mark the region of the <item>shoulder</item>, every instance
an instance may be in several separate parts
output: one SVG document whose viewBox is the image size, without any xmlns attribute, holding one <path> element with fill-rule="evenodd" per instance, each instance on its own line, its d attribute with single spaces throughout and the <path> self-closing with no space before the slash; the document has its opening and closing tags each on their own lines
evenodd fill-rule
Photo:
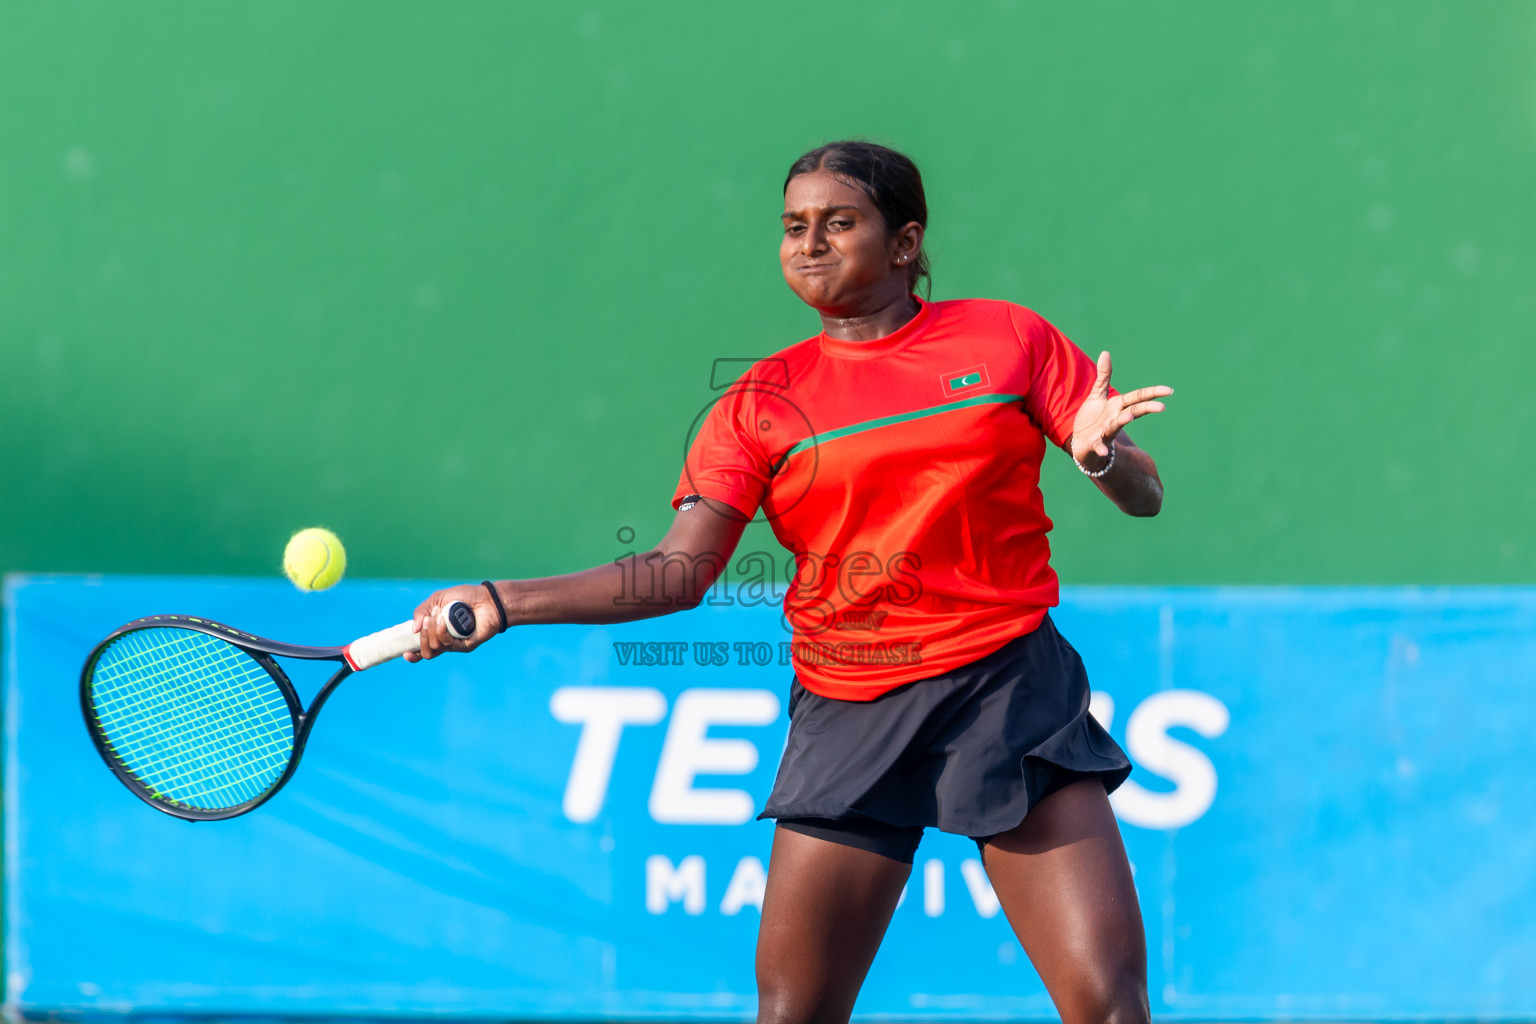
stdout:
<svg viewBox="0 0 1536 1024">
<path fill-rule="evenodd" d="M 983 317 L 1005 315 L 1010 311 L 1024 308 L 1010 301 L 982 298 L 965 298 L 938 301 L 931 304 L 942 313 L 954 316 L 978 316 Z"/>
<path fill-rule="evenodd" d="M 1043 319 L 1031 309 L 1012 301 L 980 298 L 967 298 L 938 301 L 931 304 L 939 316 L 950 319 L 974 320 L 980 322 L 1017 322 Z"/>
<path fill-rule="evenodd" d="M 1022 345 L 1028 346 L 1043 335 L 1054 332 L 1055 328 L 1035 310 L 1011 301 L 979 298 L 949 300 L 933 303 L 939 319 L 974 329 L 992 329 L 1012 333 Z"/>
</svg>

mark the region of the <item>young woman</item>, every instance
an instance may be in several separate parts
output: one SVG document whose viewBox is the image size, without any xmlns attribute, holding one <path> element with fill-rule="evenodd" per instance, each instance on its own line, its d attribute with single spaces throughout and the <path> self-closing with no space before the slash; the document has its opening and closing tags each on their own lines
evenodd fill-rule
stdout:
<svg viewBox="0 0 1536 1024">
<path fill-rule="evenodd" d="M 450 588 L 430 596 L 415 612 L 424 657 L 473 649 L 509 624 L 621 622 L 695 606 L 729 560 L 747 521 L 762 507 L 797 566 L 783 612 L 795 638 L 789 739 L 764 816 L 777 819 L 758 944 L 759 1021 L 846 1021 L 899 898 L 925 826 L 974 837 L 1003 910 L 1067 1024 L 1148 1022 L 1144 935 L 1129 866 L 1107 795 L 1131 770 L 1122 750 L 1088 714 L 1090 690 L 1081 662 L 1046 614 L 1058 599 L 1038 478 L 1047 442 L 1063 447 L 1109 499 L 1130 515 L 1156 515 L 1163 493 L 1153 460 L 1122 432 L 1131 419 L 1162 410 L 1167 386 L 1115 392 L 1108 352 L 1093 361 L 1035 313 L 1005 301 L 921 301 L 914 288 L 928 270 L 923 244 L 927 213 L 919 171 L 906 156 L 873 144 L 841 141 L 810 151 L 793 164 L 785 183 L 781 264 L 791 290 L 820 314 L 823 332 L 757 364 L 714 407 L 693 443 L 673 501 L 677 518 L 646 560 L 695 567 L 670 606 L 620 604 L 626 569 L 611 564 L 564 576 Z M 480 621 L 475 637 L 457 642 L 438 624 L 436 610 L 453 599 L 471 603 Z"/>
</svg>

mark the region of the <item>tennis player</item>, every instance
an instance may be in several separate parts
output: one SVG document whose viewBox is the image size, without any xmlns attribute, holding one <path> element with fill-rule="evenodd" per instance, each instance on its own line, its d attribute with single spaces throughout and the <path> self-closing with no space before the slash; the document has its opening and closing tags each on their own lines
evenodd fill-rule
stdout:
<svg viewBox="0 0 1536 1024">
<path fill-rule="evenodd" d="M 761 1022 L 846 1021 L 903 889 L 925 827 L 973 837 L 1004 912 L 1067 1024 L 1148 1022 L 1144 933 L 1129 865 L 1107 795 L 1130 774 L 1128 758 L 1089 713 L 1090 690 L 1082 662 L 1047 614 L 1059 600 L 1038 476 L 1049 444 L 1063 449 L 1106 497 L 1131 516 L 1156 515 L 1163 493 L 1153 459 L 1123 432 L 1133 419 L 1163 410 L 1170 387 L 1113 390 L 1110 355 L 1092 360 L 1037 313 L 1006 301 L 924 301 L 915 292 L 929 265 L 923 248 L 927 209 L 919 171 L 906 156 L 870 143 L 841 141 L 811 151 L 792 164 L 785 184 L 781 265 L 789 287 L 821 316 L 822 332 L 751 368 L 709 413 L 691 447 L 672 502 L 677 518 L 647 559 L 673 603 L 621 604 L 627 570 L 614 563 L 563 576 L 455 587 L 432 595 L 415 612 L 425 657 L 472 649 L 509 623 L 617 623 L 695 606 L 728 562 L 746 524 L 761 508 L 796 562 L 783 614 L 795 633 L 789 738 L 763 817 L 777 819 L 757 951 Z M 471 603 L 481 626 L 467 642 L 449 637 L 436 612 L 453 599 Z M 665 565 L 692 567 L 684 580 Z"/>
</svg>

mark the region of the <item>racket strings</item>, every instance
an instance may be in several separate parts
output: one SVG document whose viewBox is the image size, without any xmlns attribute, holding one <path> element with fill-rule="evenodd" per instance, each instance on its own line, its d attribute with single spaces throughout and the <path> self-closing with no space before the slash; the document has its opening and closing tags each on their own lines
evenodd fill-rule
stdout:
<svg viewBox="0 0 1536 1024">
<path fill-rule="evenodd" d="M 120 693 L 97 716 L 110 735 L 114 724 L 135 723 L 110 737 L 123 760 L 155 794 L 199 806 L 223 804 L 218 794 L 228 793 L 236 803 L 251 794 L 250 781 L 268 773 L 263 770 L 285 759 L 284 744 L 253 744 L 249 720 L 254 712 L 258 721 L 276 711 L 270 700 L 250 699 L 249 695 L 210 694 L 205 686 L 167 686 L 154 678 L 152 667 L 140 656 L 130 670 L 139 673 L 142 702 L 137 708 Z M 217 658 L 193 658 L 171 658 L 171 667 L 178 671 L 210 674 L 218 672 Z M 254 682 L 247 671 L 232 676 L 239 686 Z M 215 756 L 207 747 L 216 743 L 232 744 Z"/>
<path fill-rule="evenodd" d="M 91 696 L 95 720 L 114 756 L 155 798 L 205 810 L 223 810 L 257 798 L 278 781 L 292 756 L 293 719 L 281 689 L 266 669 L 240 649 L 220 639 L 190 630 L 162 627 L 128 632 L 103 651 L 92 672 Z"/>
<path fill-rule="evenodd" d="M 185 687 L 178 690 L 163 686 L 152 689 L 122 688 L 115 694 L 98 690 L 97 705 L 99 711 L 124 714 L 138 711 L 137 726 L 125 729 L 117 735 L 120 740 L 131 740 L 152 729 L 169 730 L 204 716 L 224 697 L 223 708 L 237 712 L 270 708 L 273 699 L 282 705 L 281 693 L 273 687 L 220 695 L 206 692 L 190 697 Z M 176 665 L 178 671 L 186 673 L 218 673 L 217 661 L 222 652 L 215 650 L 193 660 L 183 660 Z M 145 654 L 163 654 L 163 650 L 138 653 L 121 663 L 117 677 L 124 677 L 131 673 L 152 674 L 156 667 Z M 98 687 L 103 676 L 98 672 Z"/>
<path fill-rule="evenodd" d="M 104 685 L 98 719 L 125 763 L 155 794 L 197 806 L 231 806 L 259 794 L 280 774 L 291 747 L 291 722 L 281 693 L 261 666 L 224 642 L 191 633 L 164 643 L 133 643 L 119 672 L 98 672 Z M 114 731 L 111 724 L 128 726 Z"/>
<path fill-rule="evenodd" d="M 138 765 L 143 780 L 154 789 L 174 797 L 179 789 L 202 789 L 204 797 L 238 782 L 240 777 L 259 776 L 275 757 L 280 761 L 286 751 L 248 742 L 260 736 L 250 728 L 252 721 L 270 720 L 271 713 L 287 711 L 280 694 L 263 673 L 256 679 L 257 664 L 228 666 L 226 651 L 190 649 L 185 643 L 150 652 L 142 651 L 125 663 L 122 678 L 138 678 L 139 706 L 133 707 L 134 688 L 122 688 L 102 705 L 108 718 L 135 724 L 116 733 L 114 745 L 131 760 L 158 743 L 153 759 Z M 167 668 L 181 675 L 182 686 L 170 686 L 157 670 Z M 230 745 L 216 758 L 208 748 L 219 743 Z M 218 782 L 209 776 L 220 771 L 229 777 Z M 158 665 L 144 654 L 157 654 L 165 664 Z M 208 687 L 208 682 L 225 684 L 219 689 Z M 254 688 L 253 683 L 265 684 L 262 691 Z M 202 686 L 191 685 L 202 675 Z"/>
</svg>

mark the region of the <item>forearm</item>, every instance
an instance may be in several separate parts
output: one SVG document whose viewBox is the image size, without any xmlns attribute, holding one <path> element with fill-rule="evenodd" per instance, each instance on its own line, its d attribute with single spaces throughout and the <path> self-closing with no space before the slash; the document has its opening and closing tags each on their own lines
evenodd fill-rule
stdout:
<svg viewBox="0 0 1536 1024">
<path fill-rule="evenodd" d="M 465 584 L 432 593 L 417 608 L 414 621 L 421 638 L 421 651 L 404 655 L 409 662 L 429 659 L 448 651 L 470 652 L 508 627 L 527 624 L 611 624 L 648 618 L 695 607 L 719 577 L 745 529 L 745 518 L 708 514 L 690 505 L 691 511 L 679 511 L 665 537 L 651 551 L 626 555 L 612 563 L 561 576 L 495 582 L 495 601 L 482 585 Z M 473 607 L 478 625 L 470 639 L 452 635 L 438 616 L 441 609 L 457 599 Z"/>
<path fill-rule="evenodd" d="M 1112 467 L 1104 476 L 1095 478 L 1094 482 L 1105 496 L 1124 512 L 1133 516 L 1145 517 L 1157 515 L 1162 506 L 1163 489 L 1154 460 L 1147 452 L 1123 438 L 1117 443 Z M 1090 452 L 1082 464 L 1090 471 L 1096 471 L 1107 461 Z"/>
<path fill-rule="evenodd" d="M 667 556 L 655 549 L 571 574 L 533 579 L 500 581 L 495 584 L 505 606 L 509 625 L 570 623 L 575 624 L 612 624 L 654 617 L 695 607 L 719 575 L 722 562 L 717 558 L 676 553 Z"/>
</svg>

